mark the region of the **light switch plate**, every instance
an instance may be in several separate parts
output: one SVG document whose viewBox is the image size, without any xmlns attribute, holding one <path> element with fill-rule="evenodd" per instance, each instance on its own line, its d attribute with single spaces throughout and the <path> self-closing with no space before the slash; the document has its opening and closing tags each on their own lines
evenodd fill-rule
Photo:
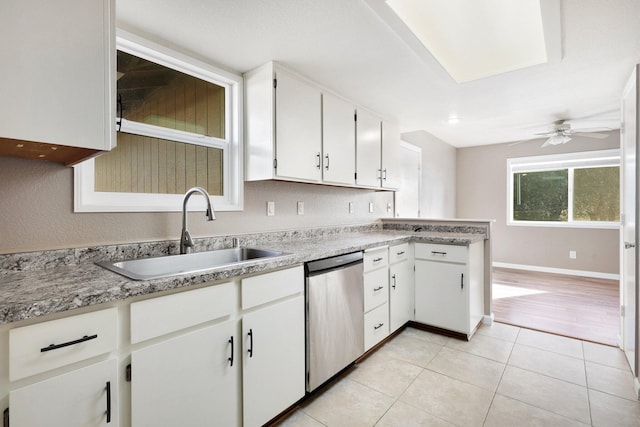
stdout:
<svg viewBox="0 0 640 427">
<path fill-rule="evenodd" d="M 349 213 L 352 214 L 354 213 L 354 204 L 353 202 L 349 202 L 348 207 Z"/>
<path fill-rule="evenodd" d="M 304 215 L 304 202 L 300 201 L 298 201 L 297 204 L 297 214 L 300 215 Z"/>
<path fill-rule="evenodd" d="M 275 216 L 275 202 L 271 201 L 268 201 L 267 204 L 267 216 Z"/>
<path fill-rule="evenodd" d="M 369 213 L 373 213 L 374 211 L 374 206 L 373 202 L 370 202 L 369 205 Z"/>
</svg>

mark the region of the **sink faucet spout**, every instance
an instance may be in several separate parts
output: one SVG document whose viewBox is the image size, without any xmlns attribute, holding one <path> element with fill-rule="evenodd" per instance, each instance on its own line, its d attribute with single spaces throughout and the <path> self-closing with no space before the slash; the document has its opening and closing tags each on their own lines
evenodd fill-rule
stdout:
<svg viewBox="0 0 640 427">
<path fill-rule="evenodd" d="M 210 200 L 209 194 L 201 187 L 194 187 L 189 189 L 185 195 L 183 202 L 182 217 L 182 229 L 180 241 L 180 254 L 184 254 L 192 252 L 194 244 L 187 227 L 187 203 L 189 199 L 193 194 L 198 193 L 202 195 L 205 199 L 207 204 L 207 209 L 205 213 L 207 221 L 211 221 L 216 219 Z"/>
</svg>

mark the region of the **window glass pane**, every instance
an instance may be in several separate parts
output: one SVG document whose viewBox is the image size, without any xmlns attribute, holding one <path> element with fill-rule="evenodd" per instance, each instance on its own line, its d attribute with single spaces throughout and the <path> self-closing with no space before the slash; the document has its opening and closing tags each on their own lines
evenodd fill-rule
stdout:
<svg viewBox="0 0 640 427">
<path fill-rule="evenodd" d="M 225 135 L 225 88 L 138 57 L 122 51 L 117 51 L 117 91 L 122 108 L 122 117 L 128 120 L 224 139 Z"/>
<path fill-rule="evenodd" d="M 620 204 L 619 191 L 619 167 L 614 167 L 584 168 L 574 170 L 574 201 L 573 199 L 574 220 L 579 221 L 619 221 L 620 212 L 619 211 Z"/>
<path fill-rule="evenodd" d="M 117 136 L 117 147 L 95 158 L 95 191 L 102 192 L 149 193 L 166 194 L 184 194 L 190 187 L 199 186 L 205 188 L 210 195 L 223 195 L 223 150 L 219 149 L 119 132 Z"/>
<path fill-rule="evenodd" d="M 568 209 L 568 171 L 566 170 L 514 173 L 513 178 L 513 219 L 528 221 L 567 221 Z"/>
</svg>

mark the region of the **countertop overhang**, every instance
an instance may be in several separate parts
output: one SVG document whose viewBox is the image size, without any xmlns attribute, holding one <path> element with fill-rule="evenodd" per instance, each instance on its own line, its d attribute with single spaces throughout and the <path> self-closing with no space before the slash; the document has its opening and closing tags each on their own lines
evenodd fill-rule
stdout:
<svg viewBox="0 0 640 427">
<path fill-rule="evenodd" d="M 216 282 L 297 265 L 310 261 L 386 245 L 392 245 L 408 242 L 426 242 L 459 245 L 466 245 L 487 239 L 487 234 L 446 232 L 416 232 L 404 230 L 379 230 L 363 232 L 344 233 L 318 238 L 293 239 L 246 246 L 284 251 L 290 255 L 247 262 L 240 265 L 225 266 L 205 273 L 183 275 L 143 281 L 134 281 L 102 268 L 91 262 L 22 271 L 4 272 L 0 277 L 0 324 L 9 323 L 109 302 L 212 282 Z"/>
</svg>

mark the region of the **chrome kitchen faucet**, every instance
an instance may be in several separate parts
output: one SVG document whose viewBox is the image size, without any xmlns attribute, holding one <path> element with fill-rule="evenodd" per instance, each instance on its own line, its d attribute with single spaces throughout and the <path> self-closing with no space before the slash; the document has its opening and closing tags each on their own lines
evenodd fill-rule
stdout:
<svg viewBox="0 0 640 427">
<path fill-rule="evenodd" d="M 192 252 L 194 244 L 187 227 L 187 203 L 190 197 L 195 193 L 199 193 L 206 198 L 207 208 L 205 214 L 208 222 L 216 219 L 214 213 L 210 200 L 209 194 L 202 187 L 194 187 L 189 189 L 185 195 L 183 203 L 182 216 L 182 229 L 180 241 L 180 254 L 186 254 Z"/>
</svg>

